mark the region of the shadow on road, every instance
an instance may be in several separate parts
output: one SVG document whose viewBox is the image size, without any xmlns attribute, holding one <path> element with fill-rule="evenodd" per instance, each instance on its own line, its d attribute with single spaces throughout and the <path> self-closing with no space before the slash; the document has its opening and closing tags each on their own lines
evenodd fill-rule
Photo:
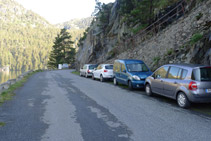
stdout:
<svg viewBox="0 0 211 141">
<path fill-rule="evenodd" d="M 211 103 L 192 103 L 190 108 L 186 110 L 191 112 L 193 112 L 191 113 L 203 115 L 209 117 L 211 117 Z M 153 95 L 153 98 L 158 101 L 167 103 L 175 107 L 178 107 L 179 108 L 175 100 L 171 99 L 168 98 L 163 96 L 157 95 Z M 136 89 L 134 90 L 133 91 L 133 92 L 141 95 L 145 95 L 145 90 L 143 89 Z M 121 84 L 117 86 L 119 87 L 126 90 L 130 91 L 128 87 L 129 86 L 121 85 Z M 111 81 L 106 81 L 101 84 L 106 83 L 107 83 L 111 85 L 113 85 L 113 82 Z M 88 79 L 87 78 L 84 78 L 84 79 Z M 90 79 L 92 78 L 88 78 L 89 79 Z M 99 81 L 98 79 L 97 81 Z"/>
</svg>

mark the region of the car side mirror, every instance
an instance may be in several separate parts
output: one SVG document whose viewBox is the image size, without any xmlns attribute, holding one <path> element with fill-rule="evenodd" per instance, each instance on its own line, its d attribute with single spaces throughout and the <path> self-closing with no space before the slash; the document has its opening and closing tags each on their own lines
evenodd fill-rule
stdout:
<svg viewBox="0 0 211 141">
<path fill-rule="evenodd" d="M 126 73 L 126 70 L 121 71 L 125 73 Z"/>
<path fill-rule="evenodd" d="M 94 70 L 97 70 L 95 67 Z"/>
</svg>

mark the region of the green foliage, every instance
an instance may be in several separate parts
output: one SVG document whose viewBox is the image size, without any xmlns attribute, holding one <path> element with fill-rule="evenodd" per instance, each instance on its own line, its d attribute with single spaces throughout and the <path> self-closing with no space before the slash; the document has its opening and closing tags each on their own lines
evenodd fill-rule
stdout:
<svg viewBox="0 0 211 141">
<path fill-rule="evenodd" d="M 30 11 L 27 11 L 21 6 L 14 1 L 10 0 L 5 0 L 0 2 L 0 9 L 5 9 L 6 12 L 0 10 L 0 16 L 1 20 L 0 25 L 0 67 L 4 66 L 9 65 L 11 70 L 19 70 L 19 71 L 23 70 L 28 71 L 26 70 L 41 69 L 46 68 L 48 55 L 50 51 L 53 44 L 53 40 L 56 35 L 58 30 L 54 27 L 50 25 L 47 21 L 38 15 Z"/>
<path fill-rule="evenodd" d="M 120 15 L 124 16 L 128 20 L 126 20 L 128 24 L 136 25 L 137 23 L 148 24 L 152 23 L 153 20 L 155 16 L 159 11 L 176 2 L 180 0 L 119 0 L 119 9 Z"/>
<path fill-rule="evenodd" d="M 48 63 L 48 68 L 57 68 L 58 64 L 62 64 L 64 63 L 71 64 L 75 62 L 75 48 L 72 47 L 73 43 L 71 40 L 71 36 L 67 30 L 68 29 L 63 28 L 60 32 L 55 39 L 54 46 L 53 44 L 52 50 L 50 54 L 50 57 Z"/>
<path fill-rule="evenodd" d="M 173 53 L 173 49 L 172 48 L 167 51 L 167 55 L 171 55 Z"/>
<path fill-rule="evenodd" d="M 0 103 L 4 103 L 6 101 L 11 100 L 14 95 L 14 91 L 18 88 L 22 86 L 23 86 L 23 84 L 27 81 L 29 77 L 38 72 L 40 71 L 34 71 L 36 72 L 32 72 L 23 77 L 21 80 L 12 85 L 5 91 L 0 94 Z"/>
<path fill-rule="evenodd" d="M 158 56 L 153 58 L 153 62 L 156 64 L 158 64 L 158 63 L 161 58 Z"/>
<path fill-rule="evenodd" d="M 133 33 L 135 34 L 144 29 L 149 25 L 147 24 L 142 24 L 137 27 L 133 29 L 132 30 Z"/>
<path fill-rule="evenodd" d="M 0 122 L 0 127 L 2 127 L 6 125 L 4 122 Z"/>
<path fill-rule="evenodd" d="M 204 14 L 200 12 L 196 17 L 197 22 L 203 15 Z"/>
<path fill-rule="evenodd" d="M 80 72 L 78 71 L 74 71 L 70 73 L 74 74 L 79 75 L 80 75 Z"/>
<path fill-rule="evenodd" d="M 197 33 L 193 35 L 190 40 L 190 44 L 193 45 L 194 44 L 203 38 L 203 35 L 199 33 Z"/>
</svg>

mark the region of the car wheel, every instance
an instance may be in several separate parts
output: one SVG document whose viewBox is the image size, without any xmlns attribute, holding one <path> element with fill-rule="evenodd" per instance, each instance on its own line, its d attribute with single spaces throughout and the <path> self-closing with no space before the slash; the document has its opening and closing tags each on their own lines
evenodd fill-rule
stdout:
<svg viewBox="0 0 211 141">
<path fill-rule="evenodd" d="M 190 105 L 190 103 L 186 95 L 182 92 L 180 92 L 177 96 L 177 101 L 178 105 L 182 108 L 188 108 Z"/>
<path fill-rule="evenodd" d="M 85 77 L 88 78 L 87 72 L 86 74 L 85 72 Z"/>
<path fill-rule="evenodd" d="M 133 90 L 132 82 L 130 81 L 129 80 L 128 85 L 129 89 L 132 90 Z"/>
<path fill-rule="evenodd" d="M 153 95 L 150 84 L 147 84 L 145 87 L 145 91 L 148 96 L 152 96 Z"/>
<path fill-rule="evenodd" d="M 115 77 L 114 76 L 113 81 L 114 85 L 118 85 L 118 83 Z"/>
<path fill-rule="evenodd" d="M 95 80 L 94 75 L 93 73 L 92 75 L 92 79 Z"/>
<path fill-rule="evenodd" d="M 102 75 L 100 75 L 100 81 L 103 82 L 104 82 L 104 79 Z"/>
</svg>

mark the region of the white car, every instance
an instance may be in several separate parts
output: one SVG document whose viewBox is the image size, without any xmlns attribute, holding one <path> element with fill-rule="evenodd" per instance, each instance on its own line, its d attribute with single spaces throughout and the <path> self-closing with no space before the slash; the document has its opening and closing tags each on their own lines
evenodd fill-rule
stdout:
<svg viewBox="0 0 211 141">
<path fill-rule="evenodd" d="M 98 66 L 95 64 L 85 64 L 80 70 L 80 76 L 85 76 L 87 79 L 87 77 L 92 76 L 92 74 L 93 70 Z"/>
<path fill-rule="evenodd" d="M 105 81 L 105 79 L 113 79 L 113 75 L 114 77 L 113 72 L 113 65 L 111 64 L 102 64 L 98 66 L 96 70 L 95 68 L 92 74 L 92 78 L 93 80 L 96 79 L 100 79 L 101 82 Z"/>
</svg>

